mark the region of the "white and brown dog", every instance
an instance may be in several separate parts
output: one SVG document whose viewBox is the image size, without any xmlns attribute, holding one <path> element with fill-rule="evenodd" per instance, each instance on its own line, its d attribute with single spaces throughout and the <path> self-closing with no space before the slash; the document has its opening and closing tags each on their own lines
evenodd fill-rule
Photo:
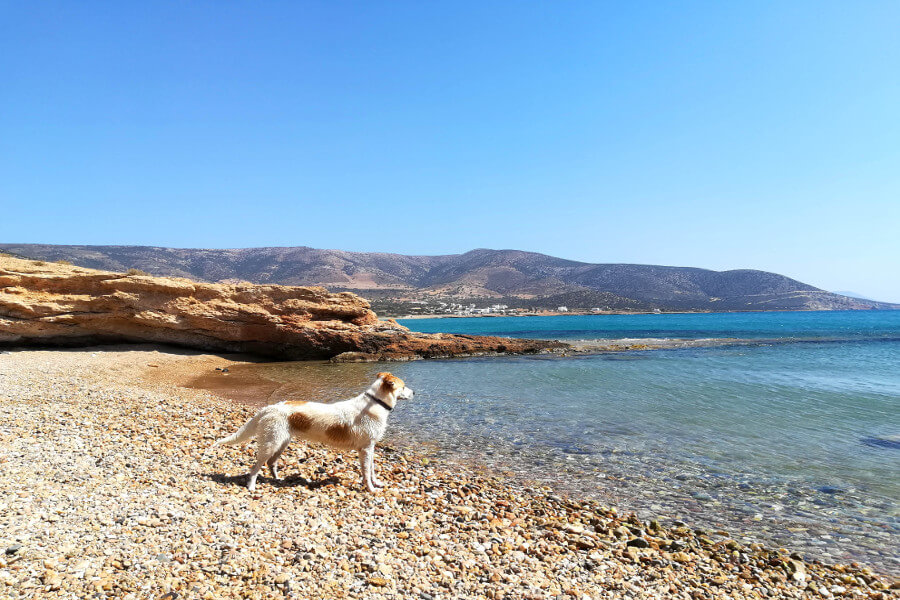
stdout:
<svg viewBox="0 0 900 600">
<path fill-rule="evenodd" d="M 378 488 L 384 487 L 374 474 L 374 446 L 383 436 L 386 430 L 388 417 L 398 399 L 412 399 L 413 393 L 400 378 L 386 372 L 377 373 L 377 379 L 365 392 L 351 399 L 328 404 L 318 402 L 286 401 L 264 407 L 239 430 L 232 435 L 214 442 L 213 446 L 241 444 L 255 437 L 258 442 L 257 461 L 248 476 L 247 488 L 254 491 L 257 476 L 263 467 L 268 464 L 273 478 L 278 479 L 277 462 L 293 437 L 325 444 L 341 450 L 358 450 L 363 483 L 368 491 L 373 492 Z"/>
</svg>

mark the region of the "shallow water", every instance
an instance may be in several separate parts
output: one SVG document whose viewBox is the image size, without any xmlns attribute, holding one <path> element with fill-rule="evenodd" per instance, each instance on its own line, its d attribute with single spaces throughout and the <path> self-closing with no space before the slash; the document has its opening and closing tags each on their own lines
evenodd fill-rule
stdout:
<svg viewBox="0 0 900 600">
<path fill-rule="evenodd" d="M 796 313 L 777 313 L 786 316 L 782 334 L 790 337 L 803 328 L 831 341 L 637 352 L 569 358 L 515 357 L 345 365 L 290 363 L 254 365 L 233 370 L 277 382 L 269 399 L 298 398 L 327 400 L 359 393 L 379 370 L 391 370 L 417 391 L 416 400 L 400 405 L 393 415 L 387 442 L 427 448 L 436 459 L 474 462 L 528 481 L 576 494 L 596 496 L 646 517 L 676 518 L 799 551 L 830 562 L 864 561 L 892 575 L 900 572 L 896 548 L 900 545 L 900 341 L 893 340 L 894 313 L 885 313 L 887 326 L 879 328 L 871 313 L 863 313 L 870 326 L 865 333 L 845 331 L 837 342 L 835 331 L 859 315 L 840 313 L 799 313 L 815 316 L 815 328 L 793 326 Z M 705 321 L 703 336 L 679 323 L 659 327 L 659 320 L 699 315 L 646 315 L 653 318 L 646 337 L 659 337 L 660 328 L 707 338 L 711 330 L 733 337 L 736 325 L 722 318 Z M 772 338 L 774 319 L 768 314 L 740 315 L 740 319 L 764 317 L 760 331 Z M 501 321 L 530 321 L 534 319 L 472 319 L 497 325 L 489 334 L 511 326 Z M 619 322 L 630 337 L 641 337 L 635 323 Z M 838 315 L 830 327 L 827 315 Z M 441 319 L 451 326 L 460 320 Z"/>
</svg>

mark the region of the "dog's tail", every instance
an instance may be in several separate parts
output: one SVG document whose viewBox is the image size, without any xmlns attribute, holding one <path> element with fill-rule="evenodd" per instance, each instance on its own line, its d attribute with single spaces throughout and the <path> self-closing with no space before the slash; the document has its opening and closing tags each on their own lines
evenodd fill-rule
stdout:
<svg viewBox="0 0 900 600">
<path fill-rule="evenodd" d="M 210 448 L 214 448 L 221 445 L 238 445 L 251 439 L 255 436 L 258 423 L 260 419 L 260 413 L 258 413 L 248 421 L 237 431 L 231 435 L 220 439 L 213 443 Z"/>
</svg>

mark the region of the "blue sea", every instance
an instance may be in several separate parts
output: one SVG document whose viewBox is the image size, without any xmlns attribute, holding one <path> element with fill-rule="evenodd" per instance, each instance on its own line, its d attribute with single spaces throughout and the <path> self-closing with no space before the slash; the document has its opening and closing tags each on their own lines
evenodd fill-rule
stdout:
<svg viewBox="0 0 900 600">
<path fill-rule="evenodd" d="M 870 341 L 887 340 L 900 341 L 900 311 L 816 311 L 809 312 L 684 313 L 668 314 L 604 315 L 566 315 L 546 317 L 476 317 L 417 319 L 400 319 L 400 323 L 414 330 L 429 333 L 439 332 L 525 338 L 569 340 L 578 339 L 666 338 L 689 339 L 726 338 L 797 340 L 861 340 Z"/>
<path fill-rule="evenodd" d="M 395 410 L 387 443 L 429 448 L 434 459 L 478 464 L 525 486 L 548 486 L 566 493 L 597 497 L 647 518 L 678 519 L 745 539 L 788 548 L 830 562 L 862 561 L 895 576 L 900 570 L 900 383 L 900 311 L 852 311 L 415 319 L 400 322 L 418 331 L 575 340 L 635 338 L 692 339 L 738 338 L 751 341 L 742 345 L 682 348 L 561 358 L 544 356 L 459 359 L 375 365 L 319 365 L 316 378 L 350 393 L 376 371 L 390 369 L 417 391 L 416 398 Z M 267 378 L 285 382 L 284 395 L 292 394 L 291 380 L 306 366 L 292 362 L 292 366 L 258 365 Z"/>
</svg>

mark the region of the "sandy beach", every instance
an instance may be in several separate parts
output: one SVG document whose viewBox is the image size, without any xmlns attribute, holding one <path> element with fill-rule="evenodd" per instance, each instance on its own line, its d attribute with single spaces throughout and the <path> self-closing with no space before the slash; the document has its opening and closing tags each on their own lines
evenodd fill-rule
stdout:
<svg viewBox="0 0 900 600">
<path fill-rule="evenodd" d="M 295 442 L 282 460 L 283 481 L 261 476 L 255 494 L 241 486 L 255 447 L 205 449 L 216 439 L 237 429 L 254 409 L 178 383 L 235 363 L 231 358 L 146 346 L 116 346 L 73 350 L 13 350 L 0 353 L 0 398 L 5 416 L 0 428 L 0 598 L 484 598 L 717 598 L 896 597 L 898 585 L 859 565 L 825 565 L 805 561 L 788 550 L 741 545 L 722 531 L 695 530 L 687 523 L 644 522 L 598 503 L 559 497 L 550 489 L 523 489 L 496 476 L 423 458 L 411 451 L 381 446 L 375 464 L 389 488 L 372 496 L 361 489 L 355 456 Z"/>
</svg>

